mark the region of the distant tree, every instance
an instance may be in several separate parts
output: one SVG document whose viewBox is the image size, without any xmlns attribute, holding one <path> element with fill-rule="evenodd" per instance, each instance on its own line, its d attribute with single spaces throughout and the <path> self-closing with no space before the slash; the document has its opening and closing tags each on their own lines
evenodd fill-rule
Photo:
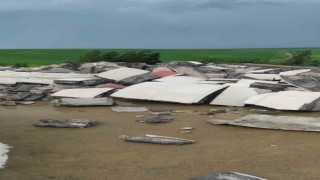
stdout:
<svg viewBox="0 0 320 180">
<path fill-rule="evenodd" d="M 160 60 L 160 53 L 156 53 L 149 50 L 145 50 L 147 51 L 140 51 L 137 55 L 140 61 L 148 64 L 154 64 L 162 62 Z"/>
<path fill-rule="evenodd" d="M 100 61 L 115 62 L 121 62 L 138 63 L 142 63 L 153 64 L 160 63 L 160 53 L 150 51 L 150 50 L 135 52 L 137 51 L 133 51 L 122 54 L 120 54 L 114 51 L 110 52 L 104 53 L 98 50 L 95 50 L 88 52 L 79 58 L 83 62 L 96 62 Z"/>
<path fill-rule="evenodd" d="M 291 57 L 287 59 L 288 63 L 291 65 L 300 65 L 305 64 L 309 61 L 311 60 L 312 51 L 310 50 L 306 50 L 308 51 L 300 51 L 293 53 Z"/>
<path fill-rule="evenodd" d="M 80 56 L 80 60 L 83 62 L 97 62 L 102 61 L 102 55 L 101 51 L 97 50 L 93 50 L 88 52 L 82 56 Z"/>
<path fill-rule="evenodd" d="M 16 63 L 12 66 L 15 68 L 28 67 L 30 66 L 26 63 Z"/>
<path fill-rule="evenodd" d="M 101 57 L 102 61 L 115 62 L 117 62 L 120 55 L 118 55 L 120 54 L 114 51 L 111 52 L 107 52 L 103 54 L 102 55 Z"/>
</svg>

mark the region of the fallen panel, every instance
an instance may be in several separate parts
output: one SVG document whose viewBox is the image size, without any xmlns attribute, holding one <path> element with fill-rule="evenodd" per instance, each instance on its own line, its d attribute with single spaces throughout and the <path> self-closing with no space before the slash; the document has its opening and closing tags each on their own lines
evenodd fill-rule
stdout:
<svg viewBox="0 0 320 180">
<path fill-rule="evenodd" d="M 183 139 L 171 137 L 162 136 L 152 135 L 148 135 L 130 136 L 123 135 L 119 137 L 122 138 L 126 140 L 127 141 L 139 142 L 146 143 L 162 144 L 169 145 L 178 145 L 191 144 L 195 142 L 194 140 Z"/>
<path fill-rule="evenodd" d="M 173 67 L 169 67 L 172 68 L 175 72 L 185 74 L 189 76 L 194 77 L 206 79 L 208 79 L 208 78 L 205 74 L 198 71 L 197 70 L 195 67 L 178 66 Z"/>
<path fill-rule="evenodd" d="M 109 84 L 104 84 L 96 86 L 96 88 L 106 88 L 121 89 L 125 88 L 127 87 L 122 85 L 111 83 L 107 83 Z"/>
<path fill-rule="evenodd" d="M 59 91 L 51 95 L 53 97 L 62 97 L 79 98 L 94 98 L 105 94 L 113 90 L 112 88 L 88 88 L 86 89 L 67 89 Z"/>
<path fill-rule="evenodd" d="M 101 84 L 106 82 L 106 80 L 105 79 L 95 78 L 67 78 L 63 79 L 58 79 L 54 80 L 55 85 L 56 84 L 69 85 L 78 85 L 89 86 L 93 86 Z"/>
<path fill-rule="evenodd" d="M 103 78 L 116 81 L 117 82 L 122 80 L 128 78 L 135 76 L 136 76 L 149 73 L 149 71 L 137 69 L 131 68 L 122 67 L 124 68 L 120 68 L 116 69 L 101 73 L 97 74 L 97 76 Z"/>
<path fill-rule="evenodd" d="M 142 107 L 126 107 L 119 106 L 115 107 L 112 107 L 111 109 L 116 112 L 131 112 L 129 113 L 134 112 L 148 112 L 149 110 L 149 109 Z"/>
<path fill-rule="evenodd" d="M 276 81 L 270 81 L 256 80 L 244 79 L 242 79 L 238 81 L 237 84 L 242 84 L 248 86 L 246 87 L 250 87 L 250 85 L 257 82 L 262 83 L 273 84 L 277 84 L 280 82 Z"/>
<path fill-rule="evenodd" d="M 114 104 L 114 103 L 112 98 L 63 98 L 58 100 L 58 104 L 61 106 L 82 107 L 80 106 L 110 106 Z"/>
<path fill-rule="evenodd" d="M 281 76 L 282 79 L 286 82 L 296 87 L 297 87 L 309 90 L 311 91 L 320 92 L 320 88 L 319 77 L 314 77 L 310 75 L 304 75 L 302 76 Z"/>
<path fill-rule="evenodd" d="M 171 77 L 166 77 L 154 80 L 154 81 L 159 82 L 172 83 L 176 83 L 174 84 L 178 83 L 180 84 L 183 83 L 181 84 L 188 83 L 196 83 L 206 81 L 205 79 L 201 78 L 185 76 L 169 76 Z"/>
<path fill-rule="evenodd" d="M 266 90 L 250 88 L 247 87 L 237 86 L 234 85 L 229 87 L 225 90 L 213 100 L 210 104 L 213 105 L 235 106 L 241 107 L 245 106 L 244 102 L 249 98 L 257 95 L 271 92 L 270 90 Z"/>
<path fill-rule="evenodd" d="M 9 153 L 9 149 L 12 148 L 6 144 L 0 143 L 0 169 L 3 169 L 8 159 L 8 155 L 7 154 Z"/>
<path fill-rule="evenodd" d="M 53 84 L 54 79 L 71 78 L 93 78 L 94 76 L 90 74 L 86 74 L 68 73 L 51 73 L 31 72 L 25 72 L 5 71 L 0 71 L 0 84 L 14 84 L 18 82 L 24 83 L 43 84 Z"/>
<path fill-rule="evenodd" d="M 286 76 L 297 75 L 303 73 L 305 73 L 311 71 L 311 69 L 302 69 L 298 70 L 286 71 L 279 73 L 280 76 Z"/>
<path fill-rule="evenodd" d="M 112 93 L 112 97 L 129 99 L 143 100 L 154 101 L 168 102 L 188 104 L 195 104 L 202 103 L 208 100 L 207 98 L 211 96 L 219 94 L 223 90 L 228 87 L 225 85 L 197 84 L 192 84 L 188 83 L 182 84 L 165 83 L 153 82 L 147 82 L 145 83 L 137 84 L 118 91 L 113 94 Z"/>
<path fill-rule="evenodd" d="M 275 81 L 281 80 L 280 76 L 277 74 L 246 74 L 242 77 L 245 78 L 247 78 L 259 80 Z"/>
<path fill-rule="evenodd" d="M 146 73 L 148 74 L 144 74 L 131 77 L 124 79 L 120 81 L 119 82 L 119 83 L 127 86 L 135 84 L 137 84 L 148 81 L 152 81 L 152 80 L 160 78 L 160 77 L 154 75 L 150 73 Z"/>
<path fill-rule="evenodd" d="M 265 107 L 279 110 L 283 110 L 304 111 L 320 111 L 320 92 L 312 92 L 290 91 L 281 91 L 283 92 L 278 92 L 270 93 L 259 95 L 252 97 L 245 101 L 245 104 Z"/>
<path fill-rule="evenodd" d="M 207 121 L 211 124 L 218 125 L 228 125 L 241 126 L 254 128 L 271 129 L 279 130 L 298 131 L 307 131 L 320 132 L 320 118 L 305 117 L 295 116 L 278 116 L 264 115 L 260 115 L 250 114 L 252 115 L 247 115 L 240 118 L 236 120 L 211 120 Z"/>
<path fill-rule="evenodd" d="M 181 75 L 183 74 L 179 73 L 167 70 L 164 70 L 160 71 L 152 72 L 153 75 L 161 77 L 174 76 Z"/>
<path fill-rule="evenodd" d="M 251 83 L 250 87 L 253 88 L 268 89 L 274 91 L 283 91 L 289 87 L 293 87 L 291 85 L 285 84 L 279 84 L 281 83 L 276 84 L 264 83 L 258 82 L 256 82 L 252 84 Z"/>
<path fill-rule="evenodd" d="M 44 120 L 39 120 L 38 122 L 34 124 L 35 126 L 44 127 L 48 127 L 65 128 L 84 128 L 94 126 L 100 124 L 99 121 L 81 120 L 77 119 L 63 120 L 43 119 Z"/>
<path fill-rule="evenodd" d="M 236 172 L 225 172 L 221 173 L 215 174 L 210 174 L 208 175 L 195 178 L 191 178 L 191 180 L 267 180 L 262 178 L 250 175 L 240 173 Z"/>
<path fill-rule="evenodd" d="M 247 72 L 247 73 L 252 74 L 262 74 L 270 72 L 275 70 L 277 69 L 261 69 L 259 70 L 255 70 Z"/>
</svg>

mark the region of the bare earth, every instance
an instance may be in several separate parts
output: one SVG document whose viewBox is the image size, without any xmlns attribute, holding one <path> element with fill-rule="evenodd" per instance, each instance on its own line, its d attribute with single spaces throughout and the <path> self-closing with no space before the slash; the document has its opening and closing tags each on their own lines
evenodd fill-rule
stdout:
<svg viewBox="0 0 320 180">
<path fill-rule="evenodd" d="M 105 179 L 187 179 L 191 177 L 227 171 L 235 171 L 270 179 L 292 180 L 297 179 L 319 179 L 320 175 L 320 133 L 268 130 L 224 126 L 215 126 L 205 122 L 211 118 L 205 115 L 199 115 L 190 111 L 201 111 L 205 112 L 217 107 L 209 106 L 189 106 L 155 103 L 134 103 L 140 106 L 159 109 L 190 110 L 186 113 L 175 114 L 172 122 L 165 124 L 152 124 L 136 123 L 136 115 L 150 115 L 150 113 L 120 113 L 112 112 L 110 107 L 78 108 L 68 108 L 56 107 L 49 102 L 40 102 L 35 105 L 11 107 L 0 107 L 0 142 L 14 146 L 9 153 L 9 160 L 4 169 L 0 171 L 0 179 L 31 179 L 35 180 L 52 179 L 92 179 L 96 180 Z M 46 118 L 59 119 L 66 119 L 71 118 L 97 120 L 101 121 L 102 125 L 85 129 L 68 129 L 40 128 L 32 126 L 35 121 Z M 179 146 L 150 144 L 126 142 L 117 137 L 123 135 L 134 135 L 151 134 L 176 137 L 197 140 L 195 144 Z M 213 118 L 222 119 L 234 119 L 249 113 L 250 108 L 239 109 L 240 114 L 216 114 Z M 177 128 L 191 126 L 196 129 L 190 134 L 181 134 Z M 320 113 L 283 113 L 279 115 L 297 115 L 319 117 Z"/>
</svg>

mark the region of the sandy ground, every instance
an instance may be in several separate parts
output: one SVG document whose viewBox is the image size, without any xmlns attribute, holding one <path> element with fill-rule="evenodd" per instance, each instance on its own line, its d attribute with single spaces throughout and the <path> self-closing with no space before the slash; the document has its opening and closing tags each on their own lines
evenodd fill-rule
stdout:
<svg viewBox="0 0 320 180">
<path fill-rule="evenodd" d="M 174 120 L 170 123 L 153 125 L 135 122 L 137 115 L 146 115 L 150 113 L 116 113 L 111 111 L 110 107 L 70 108 L 55 107 L 52 103 L 40 102 L 35 105 L 11 107 L 0 107 L 0 142 L 14 146 L 9 153 L 9 159 L 5 168 L 0 171 L 0 179 L 31 179 L 35 180 L 52 179 L 135 179 L 139 180 L 144 179 L 188 179 L 192 177 L 212 173 L 228 171 L 235 171 L 271 179 L 300 179 L 320 179 L 320 133 L 266 130 L 226 126 L 216 126 L 205 123 L 210 117 L 189 112 L 194 111 L 207 111 L 216 107 L 210 106 L 189 106 L 155 103 L 137 103 L 138 106 L 160 109 L 189 110 L 188 113 L 174 114 Z M 70 118 L 78 118 L 102 121 L 101 125 L 85 129 L 69 129 L 39 128 L 31 125 L 36 121 L 45 118 L 61 119 Z M 127 142 L 117 137 L 124 134 L 131 135 L 152 134 L 177 137 L 196 140 L 195 144 L 179 146 L 173 145 L 161 145 Z M 248 113 L 251 108 L 239 109 L 239 114 L 222 114 L 214 115 L 214 118 L 227 119 L 233 119 Z M 196 129 L 190 134 L 181 134 L 177 128 L 184 126 L 191 126 Z M 280 115 L 298 115 L 319 117 L 320 113 L 284 113 Z"/>
</svg>

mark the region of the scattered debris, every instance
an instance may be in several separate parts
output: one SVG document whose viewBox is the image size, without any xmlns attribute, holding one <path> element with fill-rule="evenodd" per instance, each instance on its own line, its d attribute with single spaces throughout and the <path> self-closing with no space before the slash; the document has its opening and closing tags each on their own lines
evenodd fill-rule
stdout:
<svg viewBox="0 0 320 180">
<path fill-rule="evenodd" d="M 142 107 L 130 107 L 116 106 L 117 107 L 112 107 L 111 109 L 116 112 L 131 112 L 129 113 L 134 112 L 146 112 L 150 111 L 146 108 Z"/>
<path fill-rule="evenodd" d="M 160 116 L 151 117 L 144 120 L 137 120 L 137 122 L 148 123 L 154 124 L 155 123 L 167 123 L 173 120 L 173 117 L 172 116 L 168 116 L 158 115 Z"/>
<path fill-rule="evenodd" d="M 68 78 L 66 79 L 58 79 L 54 80 L 54 81 L 55 84 L 70 85 L 88 86 L 93 86 L 101 84 L 106 83 L 106 81 L 105 79 L 97 78 Z"/>
<path fill-rule="evenodd" d="M 310 131 L 319 132 L 320 130 L 320 118 L 305 117 L 295 116 L 280 116 L 262 115 L 250 114 L 252 115 L 247 115 L 240 118 L 236 120 L 211 120 L 207 121 L 211 124 L 216 125 L 228 125 L 241 126 L 254 128 L 271 129 L 279 130 L 300 131 Z"/>
<path fill-rule="evenodd" d="M 8 146 L 10 145 L 4 144 L 0 142 L 0 169 L 3 169 L 8 159 L 8 157 L 9 149 L 13 147 Z"/>
<path fill-rule="evenodd" d="M 6 106 L 16 106 L 17 105 L 15 101 L 0 101 L 0 104 Z"/>
<path fill-rule="evenodd" d="M 153 135 L 148 135 L 130 136 L 123 135 L 119 137 L 122 138 L 126 140 L 127 141 L 139 142 L 148 143 L 162 144 L 169 145 L 178 145 L 191 144 L 195 142 L 194 140 L 183 139 L 172 137 L 161 136 Z"/>
<path fill-rule="evenodd" d="M 15 103 L 25 105 L 31 105 L 37 103 L 34 101 L 20 101 Z"/>
<path fill-rule="evenodd" d="M 58 99 L 58 104 L 61 106 L 73 106 L 77 107 L 82 106 L 110 106 L 114 103 L 112 98 L 60 98 L 62 99 Z"/>
<path fill-rule="evenodd" d="M 118 82 L 120 83 L 120 84 L 128 86 L 131 85 L 138 84 L 144 82 L 149 81 L 160 78 L 159 76 L 154 75 L 150 73 L 146 73 L 148 74 L 144 74 L 131 77 L 126 78 Z"/>
<path fill-rule="evenodd" d="M 181 130 L 186 131 L 190 130 L 188 131 L 195 129 L 192 127 L 183 127 L 179 128 Z"/>
<path fill-rule="evenodd" d="M 211 174 L 204 176 L 197 177 L 195 178 L 191 178 L 191 180 L 266 180 L 266 179 L 250 175 L 240 173 L 236 172 L 224 172 L 222 173 L 215 174 Z"/>
<path fill-rule="evenodd" d="M 319 92 L 320 92 L 320 77 L 319 75 L 315 76 L 311 74 L 305 74 L 305 75 L 287 76 L 281 76 L 282 80 L 286 82 L 293 85 L 293 86 L 301 88 L 312 91 Z"/>
<path fill-rule="evenodd" d="M 254 82 L 256 83 L 252 83 L 250 86 L 251 88 L 255 88 L 264 89 L 275 91 L 283 91 L 289 87 L 293 87 L 291 85 L 285 84 L 279 84 L 281 83 L 277 84 L 264 83 L 260 82 Z"/>
<path fill-rule="evenodd" d="M 100 124 L 100 122 L 98 121 L 82 120 L 78 119 L 62 120 L 44 119 L 43 120 L 39 120 L 38 122 L 34 124 L 35 126 L 46 127 L 66 128 L 84 128 L 94 126 Z"/>
</svg>

